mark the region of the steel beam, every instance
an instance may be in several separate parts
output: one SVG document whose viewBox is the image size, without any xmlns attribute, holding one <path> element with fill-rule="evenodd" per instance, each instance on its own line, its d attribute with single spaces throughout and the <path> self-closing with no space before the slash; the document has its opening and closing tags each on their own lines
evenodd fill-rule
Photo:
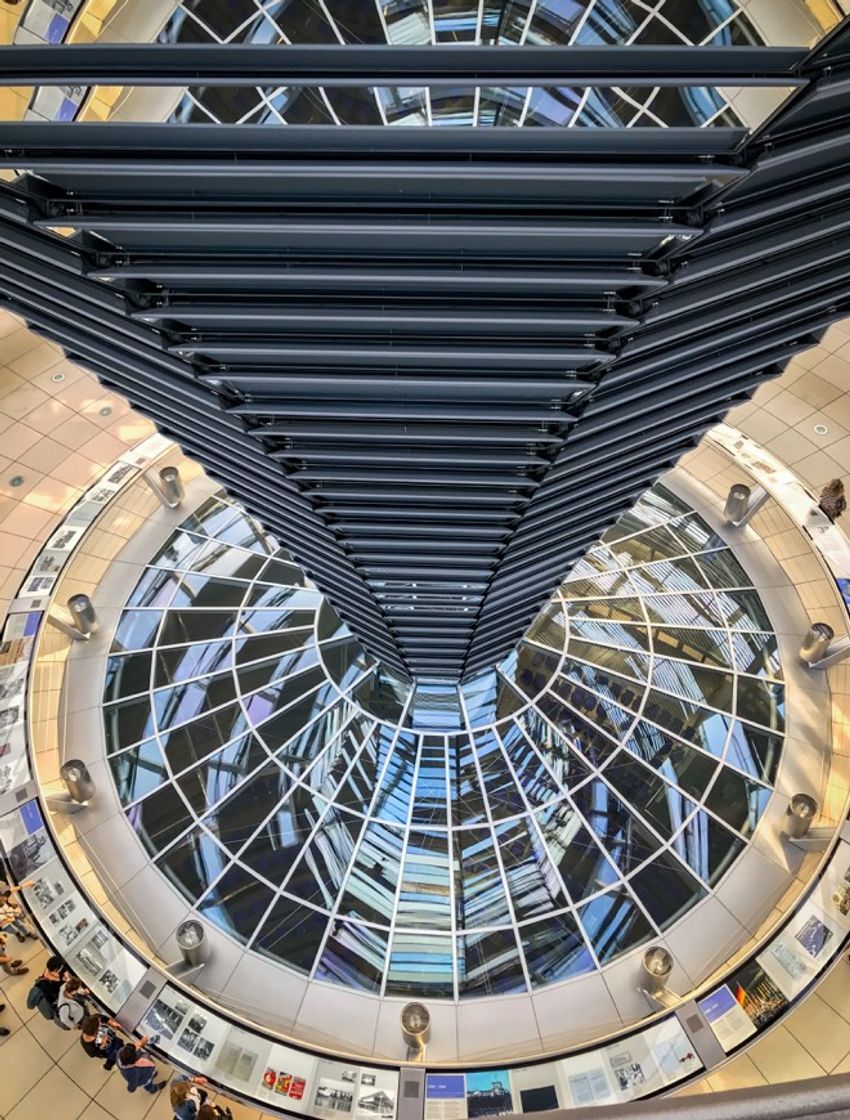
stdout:
<svg viewBox="0 0 850 1120">
<path fill-rule="evenodd" d="M 733 157 L 748 134 L 744 128 L 626 128 L 574 129 L 556 127 L 471 129 L 458 126 L 420 128 L 353 125 L 337 128 L 324 125 L 291 125 L 281 129 L 249 124 L 151 124 L 132 122 L 75 122 L 72 126 L 56 121 L 12 121 L 3 123 L 0 167 L 29 169 L 33 160 L 60 155 L 80 158 L 91 173 L 108 171 L 110 167 L 135 166 L 140 159 L 176 157 L 174 168 L 189 166 L 210 154 L 240 159 L 249 154 L 280 157 L 298 154 L 315 159 L 331 154 L 362 159 L 367 152 L 373 162 L 380 156 L 390 156 L 394 162 L 409 155 L 416 159 L 451 156 L 602 157 L 609 161 L 626 155 L 640 163 L 654 163 L 660 156 L 681 164 L 683 157 Z M 27 48 L 18 46 L 6 49 L 11 57 Z M 50 47 L 54 57 L 66 48 Z M 240 48 L 228 43 L 226 53 Z"/>
<path fill-rule="evenodd" d="M 811 82 L 754 137 L 737 130 L 424 129 L 13 124 L 4 133 L 4 164 L 40 173 L 0 186 L 0 240 L 9 296 L 48 335 L 141 405 L 292 547 L 376 655 L 431 675 L 468 673 L 507 652 L 573 559 L 701 432 L 850 308 L 846 88 L 850 88 L 850 56 L 834 55 L 828 70 L 818 53 L 788 52 L 783 76 Z M 651 62 L 650 86 L 679 81 L 675 57 L 739 67 L 722 85 L 764 81 L 766 73 L 740 70 L 777 54 L 659 49 L 475 50 L 475 64 L 511 66 L 594 65 L 597 84 Z M 420 61 L 436 84 L 446 82 L 466 48 L 379 49 L 368 86 L 380 85 L 382 64 Z M 348 82 L 361 54 L 310 47 L 323 75 Z M 193 52 L 206 66 L 239 62 L 230 46 Z M 287 67 L 300 48 L 276 47 L 272 63 Z M 82 229 L 72 240 L 26 227 Z M 71 278 L 68 314 L 62 303 L 62 278 Z M 156 47 L 166 70 L 179 54 Z M 44 61 L 64 65 L 63 47 Z"/>
<path fill-rule="evenodd" d="M 0 47 L 0 84 L 10 86 L 52 85 L 205 86 L 371 87 L 376 86 L 428 87 L 521 86 L 686 86 L 690 85 L 781 86 L 805 84 L 799 72 L 809 52 L 797 47 L 590 46 L 538 47 L 444 45 L 429 46 L 338 44 L 144 44 L 98 43 L 85 45 Z"/>
</svg>

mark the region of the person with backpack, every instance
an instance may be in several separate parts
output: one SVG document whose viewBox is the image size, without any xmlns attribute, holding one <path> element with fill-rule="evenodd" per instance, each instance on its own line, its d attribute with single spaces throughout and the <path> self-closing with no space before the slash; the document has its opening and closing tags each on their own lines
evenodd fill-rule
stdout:
<svg viewBox="0 0 850 1120">
<path fill-rule="evenodd" d="M 200 1086 L 207 1084 L 206 1079 L 198 1076 L 194 1077 L 184 1074 L 180 1074 L 172 1082 L 170 1089 L 170 1101 L 175 1120 L 198 1120 L 199 1112 L 207 1100 L 208 1092 Z"/>
<path fill-rule="evenodd" d="M 13 976 L 22 975 L 29 972 L 29 967 L 23 966 L 22 959 L 13 959 L 11 955 L 6 950 L 7 937 L 0 933 L 0 967 L 6 973 Z"/>
<path fill-rule="evenodd" d="M 90 993 L 80 980 L 75 977 L 70 977 L 61 987 L 56 1005 L 56 1013 L 55 1020 L 59 1026 L 66 1030 L 79 1029 L 84 1019 L 89 1013 L 89 1008 L 86 1002 L 86 998 Z"/>
<path fill-rule="evenodd" d="M 71 975 L 66 968 L 64 960 L 58 954 L 49 958 L 41 975 L 30 990 L 27 999 L 27 1008 L 32 1009 L 37 1009 L 45 1019 L 56 1020 L 56 1007 L 61 989 L 66 979 L 70 979 Z"/>
<path fill-rule="evenodd" d="M 123 1028 L 118 1022 L 101 1014 L 95 1013 L 84 1016 L 80 1028 L 80 1041 L 83 1051 L 91 1058 L 104 1059 L 103 1066 L 104 1070 L 111 1070 L 115 1066 L 118 1053 L 125 1045 L 125 1041 L 115 1033 Z"/>
<path fill-rule="evenodd" d="M 118 1051 L 116 1059 L 117 1066 L 128 1087 L 128 1092 L 133 1093 L 139 1088 L 151 1094 L 155 1094 L 161 1091 L 167 1084 L 167 1080 L 156 1081 L 156 1066 L 154 1061 L 144 1053 L 143 1047 L 150 1040 L 145 1036 L 136 1044 L 128 1043 Z"/>
</svg>

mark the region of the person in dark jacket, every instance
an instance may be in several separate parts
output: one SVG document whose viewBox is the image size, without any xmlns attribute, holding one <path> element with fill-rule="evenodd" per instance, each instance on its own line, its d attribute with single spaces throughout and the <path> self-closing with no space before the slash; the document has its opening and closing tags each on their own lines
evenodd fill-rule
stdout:
<svg viewBox="0 0 850 1120">
<path fill-rule="evenodd" d="M 129 1043 L 121 1048 L 117 1054 L 116 1064 L 128 1086 L 128 1091 L 132 1093 L 141 1088 L 148 1093 L 155 1094 L 161 1091 L 167 1084 L 167 1080 L 156 1081 L 157 1072 L 155 1062 L 142 1050 L 149 1038 L 145 1037 L 135 1044 Z"/>
<path fill-rule="evenodd" d="M 54 1013 L 54 1017 L 61 989 L 64 983 L 71 978 L 71 974 L 68 970 L 63 959 L 57 955 L 52 955 L 47 961 L 41 976 L 35 982 L 32 988 L 39 988 L 45 999 L 50 1005 Z"/>
<path fill-rule="evenodd" d="M 115 1033 L 122 1029 L 118 1022 L 103 1015 L 95 1013 L 86 1016 L 82 1021 L 80 1039 L 82 1049 L 91 1058 L 104 1059 L 103 1068 L 107 1070 L 114 1068 L 119 1051 L 126 1045 L 125 1040 Z"/>
</svg>

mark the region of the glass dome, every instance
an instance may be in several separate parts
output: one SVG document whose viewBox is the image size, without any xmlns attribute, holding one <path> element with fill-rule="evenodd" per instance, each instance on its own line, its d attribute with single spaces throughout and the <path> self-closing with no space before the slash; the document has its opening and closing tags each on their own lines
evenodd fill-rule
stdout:
<svg viewBox="0 0 850 1120">
<path fill-rule="evenodd" d="M 612 44 L 675 45 L 691 44 L 744 45 L 761 43 L 759 34 L 734 0 L 664 0 L 650 4 L 637 0 L 452 0 L 310 0 L 263 2 L 259 9 L 254 0 L 181 0 L 159 37 L 159 42 L 231 42 L 336 44 L 383 43 L 404 46 L 450 43 L 551 46 L 575 43 L 596 46 Z M 714 88 L 521 88 L 493 87 L 436 89 L 385 87 L 355 89 L 231 88 L 198 86 L 188 89 L 173 117 L 181 121 L 267 124 L 517 126 L 559 126 L 600 127 L 713 125 L 736 126 L 742 124 L 721 90 Z"/>
<path fill-rule="evenodd" d="M 372 662 L 296 565 L 242 510 L 222 496 L 211 498 L 179 527 L 143 573 L 120 619 L 107 668 L 103 710 L 109 764 L 127 817 L 163 876 L 206 918 L 251 950 L 310 977 L 379 994 L 453 999 L 533 989 L 593 970 L 659 935 L 713 890 L 747 843 L 770 797 L 782 746 L 784 691 L 776 643 L 765 611 L 745 572 L 708 524 L 659 484 L 581 560 L 508 660 L 458 687 L 435 680 L 403 684 Z"/>
</svg>

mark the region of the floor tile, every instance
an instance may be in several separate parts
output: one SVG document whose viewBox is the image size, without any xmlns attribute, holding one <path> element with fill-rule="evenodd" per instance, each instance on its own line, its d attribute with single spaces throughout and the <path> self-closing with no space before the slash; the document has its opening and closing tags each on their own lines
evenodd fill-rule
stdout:
<svg viewBox="0 0 850 1120">
<path fill-rule="evenodd" d="M 714 1092 L 721 1092 L 767 1084 L 766 1079 L 746 1053 L 735 1058 L 707 1076 L 706 1080 Z"/>
<path fill-rule="evenodd" d="M 2 407 L 5 414 L 16 419 L 22 419 L 29 413 L 46 402 L 49 398 L 44 392 L 24 382 L 23 386 L 16 389 L 2 400 Z"/>
<path fill-rule="evenodd" d="M 61 401 L 52 396 L 27 415 L 27 426 L 45 435 L 53 432 L 74 418 L 75 412 Z"/>
<path fill-rule="evenodd" d="M 795 430 L 789 428 L 768 442 L 767 449 L 791 466 L 818 450 L 814 444 Z"/>
<path fill-rule="evenodd" d="M 783 1082 L 824 1076 L 827 1071 L 803 1048 L 795 1037 L 781 1025 L 773 1029 L 765 1038 L 754 1044 L 748 1053 L 753 1062 L 766 1081 L 771 1084 L 778 1084 Z"/>
<path fill-rule="evenodd" d="M 120 1078 L 120 1074 L 116 1071 L 104 1071 L 102 1060 L 89 1057 L 82 1048 L 77 1034 L 74 1042 L 59 1059 L 58 1063 L 79 1088 L 83 1090 L 89 1097 L 96 1097 L 109 1078 L 114 1076 Z"/>
<path fill-rule="evenodd" d="M 9 1120 L 76 1120 L 89 1103 L 89 1098 L 80 1090 L 60 1067 L 54 1065 L 30 1090 L 25 1097 L 6 1115 Z"/>
<path fill-rule="evenodd" d="M 796 425 L 817 410 L 816 405 L 788 390 L 782 390 L 765 403 L 764 407 L 779 418 L 785 423 L 791 425 Z"/>
<path fill-rule="evenodd" d="M 17 1031 L 6 1040 L 2 1048 L 2 1075 L 0 1079 L 0 1115 L 6 1116 L 53 1067 L 52 1061 L 29 1031 L 25 1029 Z"/>
<path fill-rule="evenodd" d="M 37 1011 L 27 1024 L 28 1029 L 51 1058 L 55 1062 L 73 1046 L 78 1045 L 78 1031 L 66 1031 L 55 1022 L 45 1018 Z"/>
<path fill-rule="evenodd" d="M 148 1120 L 173 1120 L 173 1111 L 171 1106 L 169 1089 L 167 1086 L 153 1101 L 145 1119 Z"/>
<path fill-rule="evenodd" d="M 0 1025 L 13 1033 L 20 1029 L 24 1026 L 24 1021 L 11 1004 L 5 1000 L 5 996 L 0 993 L 0 1003 L 5 1003 L 4 1009 L 0 1014 Z M 7 1035 L 0 1039 L 0 1045 L 7 1041 Z"/>
<path fill-rule="evenodd" d="M 697 1096 L 709 1094 L 713 1092 L 712 1088 L 707 1079 L 701 1079 L 669 1094 L 672 1096 Z"/>
<path fill-rule="evenodd" d="M 141 1089 L 129 1094 L 125 1080 L 116 1070 L 96 1095 L 96 1100 L 105 1110 L 121 1120 L 144 1120 L 154 1103 L 154 1096 Z M 169 1066 L 158 1065 L 158 1079 L 170 1078 L 172 1072 Z M 156 1098 L 162 1097 L 164 1093 L 159 1093 Z"/>
<path fill-rule="evenodd" d="M 819 983 L 816 990 L 817 997 L 828 1005 L 848 1022 L 850 1022 L 850 968 L 845 955 L 839 961 Z"/>
<path fill-rule="evenodd" d="M 121 1117 L 116 1118 L 110 1113 L 106 1111 L 96 1101 L 90 1101 L 85 1109 L 80 1115 L 79 1120 L 121 1120 Z"/>
<path fill-rule="evenodd" d="M 814 993 L 786 1017 L 783 1024 L 798 1041 L 829 1071 L 839 1064 L 850 1052 L 850 1024 Z"/>
</svg>

